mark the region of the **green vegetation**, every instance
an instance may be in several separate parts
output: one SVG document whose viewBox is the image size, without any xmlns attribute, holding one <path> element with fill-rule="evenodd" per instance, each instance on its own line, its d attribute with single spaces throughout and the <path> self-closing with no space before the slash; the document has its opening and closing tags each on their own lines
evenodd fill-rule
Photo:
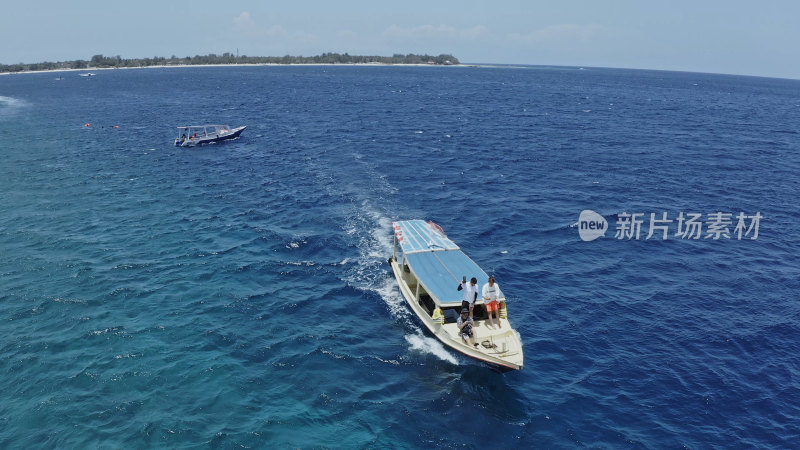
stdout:
<svg viewBox="0 0 800 450">
<path fill-rule="evenodd" d="M 459 64 L 458 59 L 451 55 L 444 54 L 437 56 L 409 54 L 405 55 L 397 54 L 390 57 L 378 56 L 363 56 L 334 53 L 325 53 L 321 55 L 308 57 L 299 56 L 263 57 L 237 56 L 230 53 L 223 53 L 222 55 L 210 54 L 203 56 L 199 55 L 180 58 L 175 56 L 168 58 L 161 57 L 128 59 L 124 59 L 119 56 L 107 57 L 101 54 L 93 56 L 89 61 L 83 60 L 56 62 L 47 62 L 27 64 L 22 63 L 8 65 L 0 64 L 0 73 L 51 70 L 105 68 L 126 68 L 185 65 L 248 64 L 367 64 L 371 63 L 388 64 L 413 64 L 454 65 Z"/>
</svg>

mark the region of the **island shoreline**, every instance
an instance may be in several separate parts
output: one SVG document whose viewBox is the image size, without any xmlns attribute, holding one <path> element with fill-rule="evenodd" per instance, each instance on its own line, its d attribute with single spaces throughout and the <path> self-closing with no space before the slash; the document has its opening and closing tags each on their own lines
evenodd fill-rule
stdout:
<svg viewBox="0 0 800 450">
<path fill-rule="evenodd" d="M 168 65 L 156 65 L 132 67 L 99 67 L 71 68 L 40 70 L 32 70 L 12 72 L 0 72 L 0 76 L 11 75 L 52 73 L 71 72 L 84 72 L 137 69 L 161 69 L 184 68 L 235 67 L 311 67 L 315 66 L 326 67 L 441 67 L 481 67 L 481 64 L 452 64 L 448 65 L 434 64 L 415 64 L 393 63 L 294 63 L 290 64 L 272 63 L 262 63 L 198 64 Z"/>
<path fill-rule="evenodd" d="M 264 66 L 321 65 L 442 65 L 460 65 L 458 58 L 448 54 L 441 54 L 437 56 L 414 54 L 395 54 L 391 56 L 379 56 L 355 55 L 335 53 L 324 53 L 313 56 L 298 56 L 286 55 L 281 57 L 271 56 L 239 56 L 237 51 L 236 56 L 230 53 L 189 56 L 180 59 L 174 55 L 169 58 L 162 57 L 146 58 L 123 58 L 118 55 L 109 57 L 99 54 L 92 56 L 90 60 L 76 60 L 52 62 L 0 64 L 0 73 L 36 73 L 56 71 L 89 71 L 105 69 L 160 67 L 211 66 Z"/>
</svg>

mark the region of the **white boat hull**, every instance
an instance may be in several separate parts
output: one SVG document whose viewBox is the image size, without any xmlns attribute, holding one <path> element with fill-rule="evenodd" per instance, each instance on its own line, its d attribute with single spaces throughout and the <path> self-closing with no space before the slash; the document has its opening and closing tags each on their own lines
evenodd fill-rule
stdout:
<svg viewBox="0 0 800 450">
<path fill-rule="evenodd" d="M 402 295 L 416 315 L 429 331 L 446 346 L 463 354 L 481 361 L 502 371 L 522 370 L 524 358 L 520 338 L 507 319 L 500 319 L 501 327 L 497 329 L 490 329 L 486 320 L 476 320 L 473 327 L 474 341 L 479 344 L 477 348 L 464 342 L 460 335 L 456 323 L 437 323 L 420 304 L 414 291 L 408 284 L 416 281 L 412 272 L 405 272 L 398 261 L 390 258 L 390 263 Z M 482 345 L 488 341 L 489 347 Z"/>
<path fill-rule="evenodd" d="M 198 136 L 191 136 L 184 139 L 178 138 L 174 141 L 175 146 L 186 147 L 191 147 L 220 142 L 228 140 L 238 139 L 242 133 L 246 128 L 246 126 L 241 126 L 236 128 L 230 129 L 224 132 L 214 132 L 205 134 Z"/>
</svg>

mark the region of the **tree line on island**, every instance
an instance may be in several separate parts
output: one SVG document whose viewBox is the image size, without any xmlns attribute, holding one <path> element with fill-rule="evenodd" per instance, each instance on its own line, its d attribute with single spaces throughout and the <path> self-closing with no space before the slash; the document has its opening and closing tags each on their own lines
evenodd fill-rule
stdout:
<svg viewBox="0 0 800 450">
<path fill-rule="evenodd" d="M 108 57 L 101 54 L 95 55 L 89 60 L 77 60 L 57 62 L 46 62 L 26 64 L 0 64 L 0 72 L 18 72 L 75 69 L 106 68 L 129 68 L 161 66 L 238 64 L 400 64 L 456 65 L 460 62 L 453 55 L 441 54 L 437 56 L 412 54 L 395 54 L 391 56 L 364 56 L 334 53 L 324 53 L 320 55 L 307 57 L 301 56 L 264 57 L 240 56 L 225 52 L 221 55 L 214 54 L 179 57 L 174 55 L 169 58 L 162 57 L 122 59 L 119 55 Z"/>
</svg>

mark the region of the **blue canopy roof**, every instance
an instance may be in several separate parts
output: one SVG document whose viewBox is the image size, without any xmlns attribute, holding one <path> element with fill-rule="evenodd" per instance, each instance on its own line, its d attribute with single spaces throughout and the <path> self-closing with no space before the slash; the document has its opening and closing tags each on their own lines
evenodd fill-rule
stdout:
<svg viewBox="0 0 800 450">
<path fill-rule="evenodd" d="M 464 293 L 458 290 L 458 285 L 464 276 L 468 280 L 473 277 L 478 278 L 478 285 L 482 286 L 488 279 L 488 275 L 452 241 L 448 239 L 437 225 L 420 220 L 393 222 L 397 240 L 406 258 L 411 269 L 421 284 L 436 301 L 444 306 L 455 305 L 460 305 Z"/>
<path fill-rule="evenodd" d="M 423 251 L 448 250 L 459 250 L 459 247 L 445 235 L 443 231 L 438 225 L 420 220 L 413 220 L 409 221 L 399 221 L 393 223 L 396 237 L 404 253 L 408 254 Z"/>
</svg>

